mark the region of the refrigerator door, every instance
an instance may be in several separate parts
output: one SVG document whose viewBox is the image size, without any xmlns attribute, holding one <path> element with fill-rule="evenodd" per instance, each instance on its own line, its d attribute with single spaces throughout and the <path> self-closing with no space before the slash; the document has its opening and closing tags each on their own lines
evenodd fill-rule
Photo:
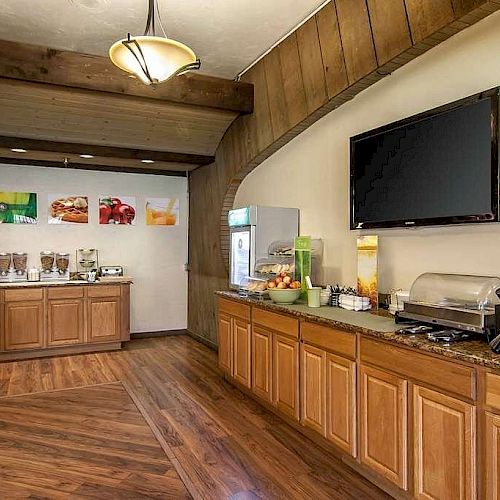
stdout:
<svg viewBox="0 0 500 500">
<path fill-rule="evenodd" d="M 251 267 L 251 255 L 252 233 L 251 226 L 236 228 L 231 229 L 230 265 L 230 288 L 238 289 L 240 284 L 243 279 L 250 275 Z"/>
</svg>

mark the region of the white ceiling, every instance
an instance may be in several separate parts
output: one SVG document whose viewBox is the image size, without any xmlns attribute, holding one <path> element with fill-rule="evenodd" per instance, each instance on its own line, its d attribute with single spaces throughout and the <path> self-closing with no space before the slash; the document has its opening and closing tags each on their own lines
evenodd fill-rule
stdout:
<svg viewBox="0 0 500 500">
<path fill-rule="evenodd" d="M 203 72 L 220 77 L 233 78 L 324 2 L 324 0 L 159 0 L 160 11 L 169 36 L 189 45 L 201 60 Z M 1 0 L 0 39 L 4 39 L 93 54 L 105 55 L 110 45 L 130 32 L 136 35 L 143 33 L 147 11 L 147 0 Z"/>
</svg>

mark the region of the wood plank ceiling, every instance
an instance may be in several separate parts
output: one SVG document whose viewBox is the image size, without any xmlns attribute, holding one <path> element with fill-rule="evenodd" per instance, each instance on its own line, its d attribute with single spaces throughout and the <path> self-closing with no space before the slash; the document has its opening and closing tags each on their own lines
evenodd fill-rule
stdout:
<svg viewBox="0 0 500 500">
<path fill-rule="evenodd" d="M 113 66 L 107 58 L 51 49 L 12 42 L 0 41 L 0 108 L 2 112 L 0 123 L 0 137 L 19 139 L 18 143 L 11 142 L 0 151 L 0 161 L 14 162 L 16 158 L 25 163 L 32 159 L 39 164 L 60 166 L 65 157 L 74 168 L 122 169 L 128 171 L 145 170 L 141 159 L 155 160 L 146 167 L 153 172 L 187 171 L 213 162 L 216 148 L 228 127 L 239 114 L 251 112 L 253 108 L 253 88 L 251 84 L 192 74 L 181 76 L 161 85 L 148 87 L 131 78 Z M 14 153 L 10 148 L 22 148 L 29 140 L 36 141 L 31 143 L 27 153 Z M 94 158 L 81 159 L 80 154 L 88 154 L 89 149 L 95 151 Z M 43 146 L 44 142 L 51 143 L 52 149 Z"/>
<path fill-rule="evenodd" d="M 198 169 L 191 174 L 190 241 L 189 309 L 188 328 L 192 333 L 213 344 L 217 341 L 213 290 L 227 288 L 227 270 L 229 243 L 227 212 L 232 206 L 237 189 L 248 173 L 279 149 L 324 115 L 355 97 L 358 93 L 456 33 L 500 9 L 500 0 L 332 0 L 242 76 L 242 80 L 254 84 L 255 101 L 253 114 L 239 117 L 226 132 L 217 151 L 215 164 Z"/>
</svg>

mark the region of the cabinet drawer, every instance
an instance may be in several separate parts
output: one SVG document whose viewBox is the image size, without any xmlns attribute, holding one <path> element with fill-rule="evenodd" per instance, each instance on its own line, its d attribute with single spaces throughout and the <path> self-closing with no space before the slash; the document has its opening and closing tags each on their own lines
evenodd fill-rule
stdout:
<svg viewBox="0 0 500 500">
<path fill-rule="evenodd" d="M 354 359 L 356 356 L 356 335 L 351 333 L 320 325 L 308 322 L 303 322 L 301 325 L 301 336 L 304 341 L 329 351 Z"/>
<path fill-rule="evenodd" d="M 79 286 L 70 286 L 68 287 L 60 287 L 48 288 L 48 299 L 82 298 L 84 294 L 84 288 Z"/>
<path fill-rule="evenodd" d="M 490 373 L 486 373 L 486 399 L 485 404 L 500 411 L 500 376 Z"/>
<path fill-rule="evenodd" d="M 276 331 L 290 337 L 297 338 L 299 337 L 299 322 L 297 319 L 281 314 L 271 312 L 258 308 L 254 307 L 252 313 L 252 319 L 254 323 L 266 328 Z"/>
<path fill-rule="evenodd" d="M 475 374 L 474 369 L 457 363 L 442 360 L 407 349 L 397 347 L 388 343 L 361 338 L 361 360 L 399 374 L 407 378 L 423 382 L 469 399 L 475 399 L 476 395 L 475 386 Z"/>
<path fill-rule="evenodd" d="M 120 285 L 90 285 L 87 290 L 87 296 L 92 298 L 97 297 L 97 298 L 102 297 L 120 297 Z"/>
<path fill-rule="evenodd" d="M 27 288 L 24 289 L 5 290 L 5 302 L 23 301 L 42 300 L 43 298 L 43 288 Z"/>
<path fill-rule="evenodd" d="M 238 317 L 246 321 L 250 321 L 250 306 L 242 303 L 230 300 L 219 298 L 219 311 L 230 315 Z"/>
</svg>

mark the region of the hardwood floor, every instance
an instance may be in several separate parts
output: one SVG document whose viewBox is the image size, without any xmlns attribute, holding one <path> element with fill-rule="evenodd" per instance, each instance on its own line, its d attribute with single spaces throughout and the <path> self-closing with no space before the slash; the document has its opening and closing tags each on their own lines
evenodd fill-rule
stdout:
<svg viewBox="0 0 500 500">
<path fill-rule="evenodd" d="M 0 498 L 59 498 L 92 497 L 101 499 L 151 497 L 170 499 L 191 498 L 174 467 L 155 438 L 150 428 L 121 383 L 104 385 L 11 397 L 0 398 Z"/>
<path fill-rule="evenodd" d="M 187 336 L 134 340 L 123 351 L 0 364 L 0 397 L 96 384 L 108 384 L 96 387 L 121 387 L 109 382 L 120 381 L 141 412 L 193 497 L 212 499 L 234 498 L 355 499 L 388 498 L 386 494 L 296 431 L 222 379 L 217 369 L 216 354 Z M 37 402 L 59 398 L 76 391 L 67 390 L 30 396 L 0 399 L 0 413 L 6 401 L 28 401 L 25 409 L 20 405 L 19 421 L 24 423 L 24 411 L 30 417 L 33 408 L 28 398 L 36 398 Z M 115 496 L 111 489 L 99 498 L 142 498 L 147 490 L 148 482 L 137 479 L 137 496 Z M 81 390 L 89 397 L 83 401 L 83 407 L 92 403 L 95 387 Z M 113 414 L 111 410 L 93 415 L 103 423 Z M 90 487 L 72 494 L 97 496 Z M 0 449 L 8 451 L 13 442 L 6 441 Z M 79 399 L 75 397 L 70 407 L 77 411 Z M 4 478 L 4 469 L 0 466 L 0 483 Z M 168 498 L 153 490 L 153 496 Z M 169 470 L 169 478 L 173 478 L 173 472 Z M 29 427 L 24 430 L 29 435 Z"/>
</svg>

